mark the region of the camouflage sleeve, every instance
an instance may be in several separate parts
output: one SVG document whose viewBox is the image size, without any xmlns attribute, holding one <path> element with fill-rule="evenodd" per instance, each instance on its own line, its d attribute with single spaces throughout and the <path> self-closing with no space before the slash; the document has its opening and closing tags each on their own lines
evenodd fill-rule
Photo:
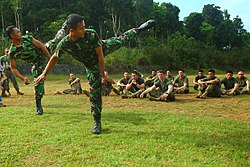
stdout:
<svg viewBox="0 0 250 167">
<path fill-rule="evenodd" d="M 95 48 L 99 47 L 101 44 L 101 42 L 98 35 L 96 31 L 92 29 L 86 29 L 86 32 L 89 39 L 94 47 Z"/>
</svg>

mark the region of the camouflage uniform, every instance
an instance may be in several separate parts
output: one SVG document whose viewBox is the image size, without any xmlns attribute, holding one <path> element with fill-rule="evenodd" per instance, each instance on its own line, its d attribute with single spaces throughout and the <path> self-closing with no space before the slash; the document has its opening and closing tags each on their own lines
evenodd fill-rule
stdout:
<svg viewBox="0 0 250 167">
<path fill-rule="evenodd" d="M 121 78 L 118 82 L 123 84 L 126 85 L 127 85 L 130 79 L 131 78 L 125 79 L 127 78 Z M 121 86 L 119 86 L 119 91 L 122 91 L 123 93 L 127 90 L 125 89 Z"/>
<path fill-rule="evenodd" d="M 202 86 L 200 83 L 198 90 L 199 90 L 201 94 L 205 92 L 207 92 L 207 95 L 205 96 L 212 97 L 221 97 L 221 85 L 219 81 L 218 83 L 214 84 L 209 84 L 206 86 L 202 87 Z M 206 78 L 202 80 L 205 82 L 205 81 L 216 80 L 220 81 L 218 77 L 217 79 L 216 75 L 213 79 Z"/>
<path fill-rule="evenodd" d="M 180 94 L 186 93 L 185 94 L 189 93 L 189 82 L 187 76 L 183 76 L 183 78 L 180 78 L 178 75 L 174 81 L 174 85 L 180 87 L 182 87 L 184 84 L 185 82 L 187 85 L 188 86 L 184 89 L 178 90 L 174 92 Z"/>
<path fill-rule="evenodd" d="M 17 82 L 16 79 L 15 75 L 13 73 L 10 68 L 10 62 L 9 58 L 5 55 L 1 56 L 0 59 L 1 65 L 6 67 L 3 71 L 3 72 L 7 78 L 4 82 L 3 85 L 3 91 L 7 90 L 9 93 L 10 88 L 9 87 L 9 78 L 12 83 L 16 91 L 19 92 L 19 87 Z"/>
<path fill-rule="evenodd" d="M 109 96 L 109 95 L 111 92 L 113 88 L 112 83 L 108 82 L 106 83 L 102 83 L 102 95 L 105 96 Z"/>
<path fill-rule="evenodd" d="M 9 52 L 9 55 L 10 59 L 15 59 L 13 60 L 21 59 L 27 62 L 27 63 L 31 63 L 33 65 L 31 71 L 32 74 L 34 78 L 37 78 L 42 73 L 46 66 L 46 57 L 43 53 L 41 49 L 32 44 L 32 40 L 33 40 L 32 36 L 26 35 L 24 37 L 23 35 L 21 42 L 24 44 L 21 46 L 17 46 L 11 45 Z M 44 82 L 38 82 L 40 83 L 34 85 L 35 92 L 35 96 L 36 104 L 37 108 L 42 108 L 41 105 L 41 100 L 44 94 Z"/>
<path fill-rule="evenodd" d="M 246 77 L 241 78 L 241 79 L 237 77 L 238 78 L 236 78 L 239 84 L 239 90 L 240 94 L 243 94 L 247 92 L 247 83 L 246 83 L 248 80 L 248 78 Z"/>
<path fill-rule="evenodd" d="M 162 82 L 159 80 L 155 83 L 154 84 L 156 88 L 160 88 L 157 90 L 155 90 L 149 93 L 150 97 L 159 98 L 160 96 L 164 94 L 168 91 L 168 87 L 169 85 L 173 85 L 173 84 L 170 79 L 165 78 L 164 82 Z M 174 91 L 172 91 L 168 96 L 167 100 L 172 101 L 176 100 L 175 99 Z"/>
<path fill-rule="evenodd" d="M 150 87 L 154 85 L 156 79 L 158 79 L 157 75 L 153 76 L 155 75 L 151 75 L 147 77 L 148 79 L 147 81 L 146 79 L 145 86 L 146 87 Z"/>
<path fill-rule="evenodd" d="M 71 89 L 67 89 L 63 90 L 63 93 L 66 94 L 82 94 L 82 89 L 81 85 L 80 80 L 76 82 L 71 86 Z M 75 79 L 69 79 L 69 85 L 76 79 L 78 78 L 73 78 Z"/>
<path fill-rule="evenodd" d="M 84 36 L 77 41 L 73 41 L 68 35 L 63 38 L 58 45 L 55 53 L 59 58 L 65 53 L 72 55 L 73 58 L 83 63 L 86 68 L 87 78 L 90 85 L 90 97 L 91 111 L 94 117 L 94 119 L 100 121 L 101 117 L 102 107 L 102 95 L 101 97 L 102 89 L 100 70 L 100 67 L 98 62 L 98 58 L 94 49 L 102 45 L 103 51 L 105 56 L 110 53 L 124 45 L 128 41 L 136 37 L 137 35 L 137 31 L 133 29 L 126 32 L 122 35 L 118 37 L 114 37 L 109 39 L 100 41 L 98 36 L 95 30 L 91 29 L 86 29 Z"/>
<path fill-rule="evenodd" d="M 132 87 L 128 90 L 125 91 L 125 94 L 128 94 L 133 95 L 131 96 L 135 98 L 140 96 L 140 94 L 146 89 L 140 89 L 134 84 L 132 84 Z M 138 83 L 139 85 L 144 84 L 144 79 L 139 77 L 138 78 L 136 81 L 137 85 Z M 129 84 L 131 84 L 133 79 L 134 78 L 131 78 L 128 83 Z"/>
<path fill-rule="evenodd" d="M 197 75 L 194 80 L 197 82 L 198 82 L 198 80 L 206 78 L 206 76 L 204 75 L 201 77 L 200 77 Z M 196 84 L 192 87 L 196 90 L 198 90 L 199 84 Z"/>
<path fill-rule="evenodd" d="M 236 83 L 237 85 L 238 81 L 237 79 L 233 77 L 233 78 L 229 80 L 229 79 L 226 78 L 222 79 L 220 83 L 224 85 L 224 88 L 221 89 L 222 94 L 224 94 L 228 93 L 232 91 Z M 239 94 L 239 92 L 237 89 L 236 94 Z"/>
</svg>

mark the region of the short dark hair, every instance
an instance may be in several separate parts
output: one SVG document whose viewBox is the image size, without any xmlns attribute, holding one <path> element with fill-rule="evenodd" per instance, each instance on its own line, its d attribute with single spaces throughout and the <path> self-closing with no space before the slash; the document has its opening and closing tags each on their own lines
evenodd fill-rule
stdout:
<svg viewBox="0 0 250 167">
<path fill-rule="evenodd" d="M 211 69 L 207 72 L 211 72 L 215 74 L 215 70 Z"/>
<path fill-rule="evenodd" d="M 182 71 L 184 74 L 184 70 L 183 69 L 179 69 L 178 71 Z"/>
<path fill-rule="evenodd" d="M 138 71 L 137 70 L 133 70 L 132 73 L 132 74 L 139 75 Z"/>
<path fill-rule="evenodd" d="M 158 69 L 157 74 L 159 73 L 163 73 L 164 75 L 164 71 L 163 70 L 159 70 Z"/>
<path fill-rule="evenodd" d="M 72 27 L 72 29 L 76 29 L 78 23 L 84 21 L 84 20 L 83 16 L 76 14 L 71 14 L 67 17 L 66 26 L 67 24 L 67 28 L 71 29 Z"/>
<path fill-rule="evenodd" d="M 227 72 L 226 70 L 226 75 L 228 73 L 233 74 L 233 71 L 232 70 L 228 70 Z"/>
<path fill-rule="evenodd" d="M 10 26 L 9 26 L 6 28 L 5 33 L 6 37 L 10 38 L 11 40 L 11 36 L 10 36 L 13 32 L 15 27 L 16 29 L 16 26 L 12 25 Z"/>
<path fill-rule="evenodd" d="M 204 72 L 201 68 L 198 72 L 202 72 L 203 73 Z"/>
</svg>

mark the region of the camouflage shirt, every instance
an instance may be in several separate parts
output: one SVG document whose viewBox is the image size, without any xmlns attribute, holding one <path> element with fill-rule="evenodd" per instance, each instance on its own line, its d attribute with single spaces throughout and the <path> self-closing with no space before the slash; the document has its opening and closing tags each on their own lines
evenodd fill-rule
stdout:
<svg viewBox="0 0 250 167">
<path fill-rule="evenodd" d="M 239 87 L 243 87 L 247 86 L 246 80 L 247 82 L 248 80 L 249 79 L 245 77 L 241 78 L 241 79 L 237 77 L 236 79 L 238 80 L 239 86 Z"/>
<path fill-rule="evenodd" d="M 219 82 L 215 84 L 217 86 L 215 88 L 219 90 L 220 90 L 221 86 L 220 81 L 221 80 L 215 76 L 213 79 L 208 78 L 204 78 L 203 81 L 206 81 L 215 80 L 219 81 Z M 208 85 L 209 85 L 209 84 L 208 83 Z"/>
<path fill-rule="evenodd" d="M 229 80 L 230 79 L 225 78 L 221 80 L 221 84 L 224 84 L 225 89 L 229 89 L 227 90 L 234 88 L 235 84 L 239 83 L 238 82 L 234 77 L 233 78 Z"/>
<path fill-rule="evenodd" d="M 82 89 L 81 86 L 80 80 L 76 82 L 72 85 L 71 89 L 72 87 L 72 90 L 81 90 Z M 74 80 L 78 78 L 73 78 L 75 79 L 69 79 L 69 85 L 74 81 L 76 81 Z"/>
<path fill-rule="evenodd" d="M 36 64 L 42 61 L 42 60 L 44 61 L 45 56 L 43 56 L 43 53 L 41 49 L 36 47 L 32 42 L 33 39 L 32 36 L 26 35 L 24 36 L 23 36 L 21 41 L 22 43 L 22 45 L 20 46 L 15 46 L 12 44 L 9 50 L 10 50 L 9 55 L 10 59 L 15 59 L 13 60 L 20 59 L 21 59 L 27 62 L 27 63 Z"/>
<path fill-rule="evenodd" d="M 127 85 L 130 79 L 130 78 L 127 79 L 123 78 L 118 81 L 118 82 L 123 84 L 126 85 Z"/>
<path fill-rule="evenodd" d="M 180 78 L 178 75 L 174 81 L 174 84 L 177 84 L 178 88 L 179 87 L 185 86 L 184 85 L 185 82 L 187 86 L 186 85 L 187 89 L 189 86 L 189 82 L 187 76 L 183 76 L 183 78 Z"/>
<path fill-rule="evenodd" d="M 168 90 L 168 86 L 171 85 L 173 85 L 171 81 L 172 80 L 170 80 L 166 78 L 165 78 L 164 82 L 162 82 L 159 80 L 153 85 L 155 85 L 157 89 L 158 86 L 163 93 L 164 93 Z"/>
<path fill-rule="evenodd" d="M 130 88 L 131 90 L 129 91 L 133 91 L 132 92 L 140 90 L 135 84 L 132 84 L 132 87 Z M 138 80 L 135 82 L 140 85 L 143 84 L 144 84 L 144 79 L 143 79 L 139 77 L 138 76 Z M 128 84 L 132 83 L 132 80 L 134 79 L 131 78 L 128 83 Z"/>
<path fill-rule="evenodd" d="M 207 77 L 204 75 L 201 77 L 197 75 L 195 78 L 195 80 L 197 83 L 199 79 L 203 79 Z"/>
<path fill-rule="evenodd" d="M 85 65 L 85 67 L 91 70 L 98 71 L 99 71 L 98 57 L 96 53 L 95 49 L 101 45 L 101 41 L 100 41 L 98 36 L 95 30 L 91 29 L 86 29 L 84 36 L 77 41 L 73 41 L 69 36 L 70 35 L 65 36 L 64 39 L 61 40 L 57 47 L 56 52 L 56 56 L 60 58 L 63 54 L 67 53 L 71 55 L 72 55 L 73 58 L 81 62 Z"/>
</svg>

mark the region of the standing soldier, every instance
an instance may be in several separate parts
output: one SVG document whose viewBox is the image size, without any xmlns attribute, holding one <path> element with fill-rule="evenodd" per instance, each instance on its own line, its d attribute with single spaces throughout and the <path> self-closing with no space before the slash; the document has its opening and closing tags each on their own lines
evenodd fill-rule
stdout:
<svg viewBox="0 0 250 167">
<path fill-rule="evenodd" d="M 2 85 L 5 79 L 6 81 L 7 77 L 2 73 L 2 67 L 0 63 L 0 91 L 2 89 Z M 3 104 L 2 101 L 2 97 L 0 93 L 0 107 L 5 107 L 7 106 Z"/>
<path fill-rule="evenodd" d="M 18 95 L 23 95 L 23 93 L 19 91 L 19 87 L 17 82 L 15 76 L 11 70 L 10 65 L 10 59 L 8 57 L 9 49 L 7 48 L 5 48 L 5 55 L 4 55 L 0 57 L 0 61 L 2 66 L 4 75 L 8 78 L 4 81 L 3 85 L 3 89 L 2 96 L 5 97 L 7 96 L 6 91 L 8 92 L 9 96 L 11 95 L 10 92 L 9 84 L 9 80 L 11 81 L 14 87 L 17 92 Z"/>
<path fill-rule="evenodd" d="M 16 61 L 17 59 L 21 59 L 33 65 L 31 71 L 34 78 L 36 78 L 41 74 L 44 69 L 46 65 L 46 57 L 49 61 L 50 55 L 48 51 L 44 45 L 39 41 L 29 35 L 22 36 L 22 35 L 19 29 L 15 26 L 9 26 L 6 30 L 7 35 L 12 41 L 9 54 L 11 67 L 12 72 L 19 78 L 27 85 L 31 82 L 19 72 L 16 67 Z M 34 85 L 35 93 L 35 98 L 37 111 L 36 112 L 37 115 L 41 115 L 43 114 L 43 110 L 41 102 L 41 100 L 44 94 L 44 82 L 41 82 Z"/>
<path fill-rule="evenodd" d="M 62 39 L 57 46 L 55 52 L 50 60 L 42 74 L 35 80 L 35 83 L 45 80 L 48 73 L 55 65 L 60 57 L 66 54 L 70 54 L 74 58 L 84 64 L 86 68 L 87 78 L 89 82 L 90 86 L 90 97 L 91 111 L 93 115 L 95 122 L 91 132 L 94 134 L 100 134 L 102 129 L 101 124 L 102 100 L 101 89 L 101 79 L 106 80 L 104 73 L 105 66 L 104 65 L 104 53 L 108 54 L 124 45 L 128 41 L 135 38 L 139 32 L 155 26 L 155 21 L 149 21 L 142 25 L 138 28 L 129 30 L 120 36 L 111 38 L 107 40 L 100 41 L 98 36 L 95 30 L 91 29 L 85 29 L 85 25 L 84 18 L 77 14 L 70 14 L 67 18 L 66 25 L 69 30 L 69 34 Z"/>
</svg>

